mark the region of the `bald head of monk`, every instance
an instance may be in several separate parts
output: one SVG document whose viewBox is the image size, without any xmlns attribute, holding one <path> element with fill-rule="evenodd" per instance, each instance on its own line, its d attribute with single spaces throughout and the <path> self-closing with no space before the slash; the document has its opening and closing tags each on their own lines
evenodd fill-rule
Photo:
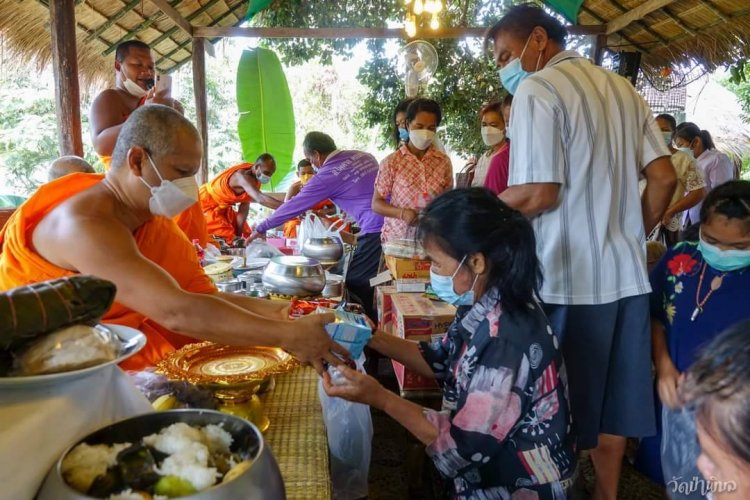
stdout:
<svg viewBox="0 0 750 500">
<path fill-rule="evenodd" d="M 83 173 L 95 173 L 94 168 L 86 161 L 84 159 L 77 156 L 62 156 L 51 163 L 48 174 L 48 180 L 52 181 L 69 174 L 78 172 Z"/>
<path fill-rule="evenodd" d="M 172 217 L 176 206 L 187 202 L 186 197 L 194 199 L 193 204 L 198 198 L 198 189 L 194 176 L 199 169 L 203 152 L 198 131 L 184 116 L 170 107 L 161 105 L 146 105 L 136 109 L 122 126 L 113 152 L 111 168 L 107 173 L 106 179 L 133 208 L 150 210 L 152 214 Z M 159 189 L 163 181 L 170 181 L 171 186 L 166 185 Z"/>
</svg>

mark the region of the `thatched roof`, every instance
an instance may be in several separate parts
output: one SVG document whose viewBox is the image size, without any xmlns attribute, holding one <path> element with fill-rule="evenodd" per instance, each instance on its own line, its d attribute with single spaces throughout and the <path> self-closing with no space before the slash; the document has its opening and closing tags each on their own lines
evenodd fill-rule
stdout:
<svg viewBox="0 0 750 500">
<path fill-rule="evenodd" d="M 662 2 L 665 6 L 643 15 L 609 35 L 608 44 L 613 49 L 638 50 L 642 52 L 644 69 L 653 74 L 662 67 L 674 64 L 692 65 L 699 64 L 709 71 L 743 57 L 750 57 L 750 0 L 675 0 Z M 158 71 L 168 72 L 191 59 L 190 37 L 149 0 L 77 0 L 76 10 L 78 34 L 79 68 L 83 85 L 112 78 L 113 50 L 118 43 L 133 37 L 151 45 L 155 53 Z M 19 61 L 35 60 L 44 66 L 51 58 L 50 45 L 48 0 L 0 0 L 0 29 L 5 62 L 10 53 L 20 55 Z M 194 26 L 227 26 L 240 24 L 249 0 L 170 0 L 169 4 Z M 629 12 L 635 13 L 655 0 L 586 0 L 578 16 L 578 25 L 607 24 Z"/>
<path fill-rule="evenodd" d="M 168 72 L 191 59 L 191 38 L 149 0 L 78 0 L 76 4 L 77 44 L 81 84 L 85 86 L 111 80 L 113 76 L 114 49 L 121 42 L 130 39 L 137 39 L 149 44 L 153 49 L 158 72 Z M 43 68 L 51 61 L 51 53 L 48 0 L 0 0 L 0 33 L 2 37 L 4 64 L 17 62 L 22 64 L 34 60 Z M 241 22 L 248 4 L 247 0 L 169 0 L 171 5 L 194 26 L 232 26 Z"/>
<path fill-rule="evenodd" d="M 637 50 L 643 53 L 642 68 L 655 74 L 662 67 L 678 64 L 686 66 L 700 65 L 709 71 L 750 56 L 750 0 L 676 0 L 648 14 L 618 31 L 615 37 L 610 37 L 609 45 L 613 48 L 620 44 L 619 50 Z M 579 14 L 578 24 L 602 24 L 609 22 L 646 3 L 642 0 L 586 0 Z"/>
</svg>

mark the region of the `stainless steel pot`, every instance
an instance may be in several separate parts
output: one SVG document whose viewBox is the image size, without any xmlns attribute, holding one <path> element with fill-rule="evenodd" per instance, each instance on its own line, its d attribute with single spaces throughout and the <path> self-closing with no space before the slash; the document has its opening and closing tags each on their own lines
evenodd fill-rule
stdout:
<svg viewBox="0 0 750 500">
<path fill-rule="evenodd" d="M 231 293 L 237 292 L 243 290 L 243 282 L 238 279 L 230 279 L 232 280 L 221 281 L 216 283 L 217 288 L 220 292 Z"/>
<path fill-rule="evenodd" d="M 318 260 L 325 267 L 329 267 L 334 265 L 339 261 L 343 254 L 343 246 L 340 240 L 329 237 L 313 238 L 307 239 L 304 243 L 302 253 L 306 256 Z"/>
<path fill-rule="evenodd" d="M 264 286 L 272 293 L 291 296 L 304 297 L 318 294 L 323 290 L 326 281 L 323 269 L 318 260 L 300 256 L 277 256 L 272 259 L 264 271 L 262 279 Z"/>
<path fill-rule="evenodd" d="M 249 271 L 238 276 L 238 279 L 243 282 L 245 289 L 250 288 L 251 285 L 256 284 L 262 284 L 262 280 L 263 270 L 254 270 L 253 271 Z"/>
<path fill-rule="evenodd" d="M 151 413 L 123 420 L 103 428 L 87 436 L 66 450 L 47 475 L 37 498 L 41 500 L 87 500 L 91 498 L 76 491 L 66 483 L 61 474 L 62 460 L 72 448 L 83 442 L 90 444 L 110 444 L 128 442 L 136 442 L 145 436 L 155 433 L 172 424 L 182 422 L 194 426 L 203 426 L 211 424 L 220 425 L 233 436 L 232 450 L 248 455 L 253 462 L 251 467 L 243 472 L 236 478 L 225 483 L 221 483 L 193 495 L 179 498 L 194 500 L 233 500 L 238 499 L 282 500 L 286 499 L 284 484 L 277 464 L 260 431 L 252 424 L 244 419 L 212 410 L 185 409 Z"/>
<path fill-rule="evenodd" d="M 335 274 L 326 273 L 326 283 L 324 288 L 321 293 L 322 296 L 327 298 L 332 297 L 342 297 L 344 290 L 344 280 L 343 276 Z"/>
</svg>

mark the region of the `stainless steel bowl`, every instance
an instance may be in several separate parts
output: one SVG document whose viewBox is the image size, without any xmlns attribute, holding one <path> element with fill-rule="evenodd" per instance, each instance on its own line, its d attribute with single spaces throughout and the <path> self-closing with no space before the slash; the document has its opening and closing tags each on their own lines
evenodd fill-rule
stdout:
<svg viewBox="0 0 750 500">
<path fill-rule="evenodd" d="M 126 419 L 103 428 L 78 441 L 65 452 L 48 473 L 37 498 L 41 500 L 87 500 L 91 498 L 76 491 L 66 483 L 61 473 L 62 460 L 72 448 L 83 442 L 90 444 L 110 444 L 128 442 L 136 442 L 145 436 L 155 433 L 172 424 L 182 422 L 194 426 L 203 426 L 211 424 L 220 425 L 234 437 L 231 449 L 246 455 L 253 461 L 252 466 L 234 479 L 225 483 L 221 483 L 193 495 L 179 498 L 194 500 L 226 500 L 245 499 L 282 500 L 286 499 L 284 484 L 277 464 L 270 450 L 264 442 L 261 432 L 252 424 L 244 419 L 213 410 L 184 409 L 150 413 Z"/>
<path fill-rule="evenodd" d="M 216 287 L 220 292 L 231 293 L 241 291 L 243 288 L 243 282 L 238 279 L 230 279 L 232 280 L 221 281 L 216 283 Z"/>
<path fill-rule="evenodd" d="M 325 267 L 329 267 L 335 265 L 341 258 L 343 254 L 343 246 L 340 240 L 329 237 L 311 238 L 304 242 L 302 253 L 306 256 L 318 260 Z"/>
<path fill-rule="evenodd" d="M 324 288 L 321 293 L 322 296 L 327 298 L 332 297 L 342 297 L 344 290 L 344 280 L 343 276 L 335 274 L 326 273 L 326 283 Z"/>
<path fill-rule="evenodd" d="M 323 290 L 326 280 L 323 268 L 317 260 L 302 256 L 277 256 L 272 259 L 264 271 L 262 279 L 264 286 L 272 293 L 291 296 L 304 297 L 318 294 Z"/>
</svg>

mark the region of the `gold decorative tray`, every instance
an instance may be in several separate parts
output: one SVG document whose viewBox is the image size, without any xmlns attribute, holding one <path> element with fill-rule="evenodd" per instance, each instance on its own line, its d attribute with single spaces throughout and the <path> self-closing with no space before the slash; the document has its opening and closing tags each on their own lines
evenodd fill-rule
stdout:
<svg viewBox="0 0 750 500">
<path fill-rule="evenodd" d="M 299 364 L 292 356 L 279 348 L 227 346 L 208 342 L 187 345 L 168 355 L 157 364 L 157 371 L 174 380 L 181 380 L 209 388 L 225 388 L 256 384 L 260 383 L 272 376 L 290 371 Z"/>
</svg>

